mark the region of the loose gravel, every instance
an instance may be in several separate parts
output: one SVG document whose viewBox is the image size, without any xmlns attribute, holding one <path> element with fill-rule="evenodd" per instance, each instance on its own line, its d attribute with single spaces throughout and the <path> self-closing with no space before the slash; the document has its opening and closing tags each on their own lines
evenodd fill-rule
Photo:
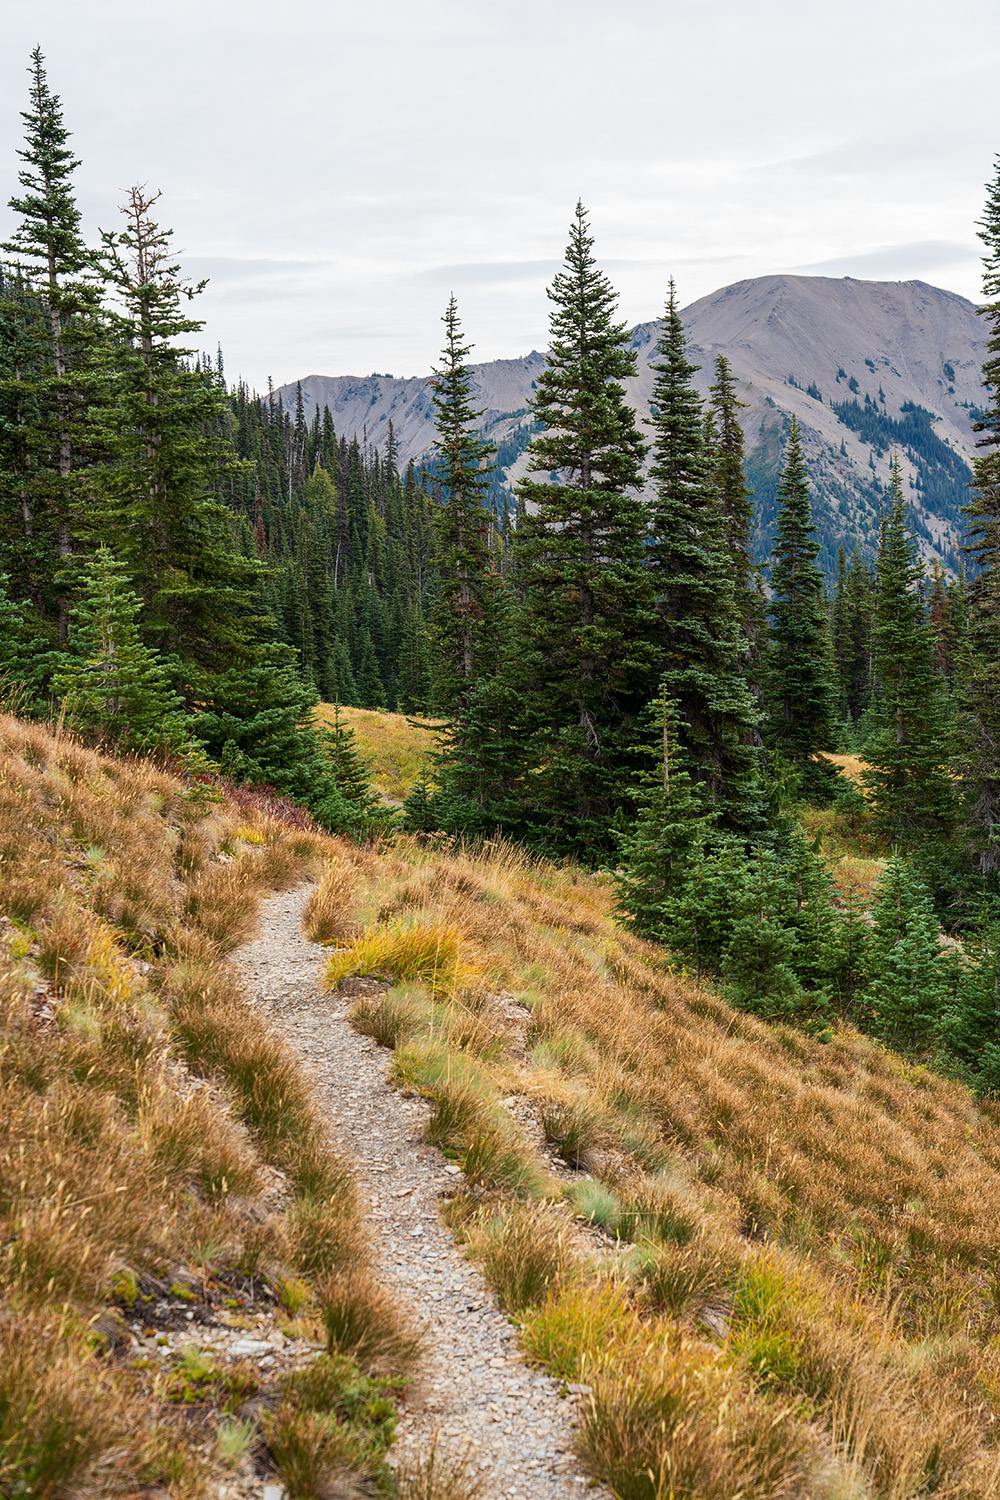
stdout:
<svg viewBox="0 0 1000 1500">
<path fill-rule="evenodd" d="M 439 1215 L 439 1198 L 461 1180 L 457 1169 L 420 1137 L 428 1112 L 423 1102 L 403 1098 L 386 1083 L 387 1053 L 348 1024 L 349 998 L 320 991 L 320 979 L 329 951 L 301 934 L 307 888 L 275 896 L 262 903 L 259 937 L 234 956 L 250 999 L 290 1043 L 311 1073 L 319 1102 L 328 1111 L 332 1138 L 354 1157 L 382 1276 L 426 1329 L 426 1355 L 401 1415 L 399 1438 L 402 1451 L 426 1452 L 437 1434 L 440 1449 L 466 1455 L 480 1471 L 488 1493 L 500 1500 L 565 1500 L 587 1493 L 609 1500 L 605 1489 L 591 1489 L 573 1453 L 576 1399 L 561 1394 L 558 1382 L 526 1365 L 517 1348 L 515 1331 L 498 1309 L 478 1270 L 466 1260 Z"/>
</svg>

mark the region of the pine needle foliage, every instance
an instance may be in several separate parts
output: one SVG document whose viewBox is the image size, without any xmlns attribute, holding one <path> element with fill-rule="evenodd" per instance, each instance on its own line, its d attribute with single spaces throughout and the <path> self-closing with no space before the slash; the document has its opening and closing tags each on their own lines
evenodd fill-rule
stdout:
<svg viewBox="0 0 1000 1500">
<path fill-rule="evenodd" d="M 816 562 L 819 552 L 811 511 L 809 482 L 797 420 L 793 417 L 789 423 L 784 461 L 777 496 L 778 510 L 771 573 L 772 597 L 768 607 L 771 620 L 771 650 L 769 666 L 769 742 L 811 782 L 822 782 L 822 773 L 811 762 L 818 753 L 834 749 L 834 697 L 824 601 L 824 577 Z"/>
<path fill-rule="evenodd" d="M 1000 869 L 1000 656 L 996 647 L 1000 636 L 1000 159 L 998 155 L 978 233 L 985 246 L 983 279 L 984 303 L 978 310 L 988 327 L 987 358 L 983 367 L 983 383 L 989 398 L 986 414 L 977 426 L 981 453 L 974 462 L 974 494 L 968 510 L 968 540 L 965 552 L 978 570 L 969 585 L 968 655 L 961 697 L 961 750 L 959 764 L 966 836 L 979 874 L 995 876 Z"/>
<path fill-rule="evenodd" d="M 528 447 L 529 475 L 517 488 L 523 512 L 514 541 L 518 585 L 524 596 L 522 645 L 526 715 L 535 765 L 533 798 L 562 848 L 607 843 L 608 822 L 621 797 L 622 767 L 628 763 L 636 719 L 651 695 L 656 667 L 651 579 L 646 568 L 646 514 L 640 496 L 645 448 L 620 381 L 636 372 L 635 357 L 625 325 L 614 321 L 616 296 L 606 276 L 597 269 L 585 209 L 577 203 L 564 265 L 547 293 L 553 305 L 550 348 L 532 405 L 542 431 Z"/>
<path fill-rule="evenodd" d="M 686 359 L 686 338 L 671 281 L 657 354 L 650 410 L 654 439 L 650 477 L 655 489 L 650 505 L 649 568 L 654 582 L 664 685 L 679 707 L 679 739 L 709 805 L 728 826 L 749 831 L 762 825 L 755 740 L 758 716 L 740 663 L 746 654 L 736 587 L 745 593 L 747 566 L 743 534 L 731 539 L 742 562 L 735 563 L 730 536 L 732 527 L 715 474 L 715 459 L 706 438 L 703 406 L 690 381 L 696 370 Z M 726 476 L 730 483 L 729 504 L 739 507 L 735 477 L 727 471 L 740 461 L 730 432 Z"/>
<path fill-rule="evenodd" d="M 954 790 L 948 767 L 951 732 L 948 720 L 944 678 L 935 670 L 933 637 L 918 586 L 925 576 L 913 535 L 907 526 L 899 460 L 894 457 L 888 511 L 883 520 L 878 551 L 874 624 L 874 677 L 878 696 L 872 714 L 877 729 L 866 742 L 863 781 L 881 826 L 888 839 L 909 847 L 931 838 L 948 839 L 956 819 Z"/>
</svg>

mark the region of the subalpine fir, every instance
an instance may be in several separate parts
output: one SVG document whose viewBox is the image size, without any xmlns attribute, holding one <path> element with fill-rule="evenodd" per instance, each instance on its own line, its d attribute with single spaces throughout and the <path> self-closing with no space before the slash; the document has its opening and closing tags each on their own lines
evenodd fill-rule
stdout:
<svg viewBox="0 0 1000 1500">
<path fill-rule="evenodd" d="M 44 616 L 55 619 L 64 644 L 69 629 L 69 603 L 62 572 L 101 493 L 107 458 L 94 416 L 108 402 L 109 353 L 91 255 L 83 240 L 72 179 L 79 162 L 73 155 L 59 97 L 49 89 L 42 51 L 36 47 L 31 57 L 29 97 L 19 177 L 21 192 L 8 201 L 20 220 L 3 248 L 13 259 L 15 275 L 5 277 L 0 315 L 0 334 L 16 358 L 3 373 L 0 394 L 8 416 L 0 442 L 0 522 L 13 554 L 22 549 L 33 559 L 32 598 Z M 0 558 L 16 576 L 16 560 Z"/>
<path fill-rule="evenodd" d="M 518 487 L 521 516 L 514 539 L 517 586 L 525 598 L 520 646 L 527 741 L 535 768 L 525 785 L 541 837 L 554 847 L 582 851 L 609 846 L 610 821 L 629 798 L 623 786 L 636 763 L 633 751 L 639 714 L 654 693 L 658 662 L 652 580 L 647 567 L 647 516 L 640 495 L 645 447 L 620 381 L 636 372 L 635 357 L 625 325 L 614 321 L 617 297 L 607 277 L 597 269 L 585 208 L 577 204 L 564 266 L 551 285 L 551 345 L 531 406 L 542 430 L 528 448 L 529 476 Z"/>
<path fill-rule="evenodd" d="M 967 640 L 960 698 L 960 752 L 957 763 L 962 801 L 965 839 L 980 876 L 995 876 L 1000 869 L 1000 597 L 1000 155 L 978 232 L 985 246 L 983 284 L 986 305 L 980 309 L 989 330 L 983 376 L 988 403 L 985 415 L 977 426 L 981 451 L 974 461 L 974 489 L 972 502 L 967 510 L 969 539 L 965 552 L 978 570 L 969 582 Z"/>
<path fill-rule="evenodd" d="M 756 731 L 759 718 L 744 674 L 747 643 L 740 632 L 749 584 L 745 480 L 739 481 L 734 465 L 740 450 L 730 426 L 733 418 L 728 385 L 725 392 L 726 450 L 716 455 L 706 444 L 703 406 L 690 381 L 696 368 L 687 362 L 685 333 L 671 282 L 656 358 L 651 362 L 655 375 L 651 398 L 651 424 L 655 433 L 650 474 L 655 490 L 649 509 L 649 568 L 655 587 L 663 684 L 678 706 L 680 742 L 711 809 L 721 818 L 723 825 L 748 832 L 762 825 Z"/>
<path fill-rule="evenodd" d="M 474 424 L 484 413 L 473 405 L 473 378 L 467 362 L 472 348 L 463 337 L 455 296 L 451 296 L 444 316 L 445 342 L 439 367 L 435 367 L 434 396 L 436 453 L 435 476 L 440 489 L 440 502 L 435 513 L 438 582 L 430 617 L 435 703 L 447 713 L 463 707 L 482 673 L 493 623 L 491 600 L 494 584 L 490 550 L 490 516 L 484 503 L 496 450 L 479 436 Z"/>
<path fill-rule="evenodd" d="M 865 743 L 863 780 L 876 818 L 886 836 L 905 847 L 945 839 L 952 833 L 956 814 L 954 786 L 948 763 L 951 740 L 944 677 L 934 668 L 935 641 L 917 585 L 925 576 L 914 536 L 906 524 L 905 503 L 898 459 L 893 459 L 888 511 L 881 526 L 877 563 L 873 642 L 876 701 L 871 715 L 876 727 Z"/>
<path fill-rule="evenodd" d="M 189 736 L 189 730 L 163 661 L 141 641 L 138 630 L 139 598 L 131 588 L 125 566 L 101 545 L 81 570 L 79 600 L 71 612 L 69 647 L 54 677 L 53 690 L 68 713 L 70 723 L 90 733 L 142 747 L 157 746 L 179 747 Z"/>
<path fill-rule="evenodd" d="M 817 564 L 819 548 L 812 519 L 808 478 L 797 421 L 794 416 L 789 423 L 784 463 L 777 494 L 778 509 L 770 581 L 773 594 L 768 607 L 771 621 L 771 648 L 768 669 L 768 741 L 799 771 L 806 794 L 823 794 L 829 790 L 832 774 L 814 757 L 834 749 L 835 696 L 824 599 L 824 576 Z"/>
</svg>

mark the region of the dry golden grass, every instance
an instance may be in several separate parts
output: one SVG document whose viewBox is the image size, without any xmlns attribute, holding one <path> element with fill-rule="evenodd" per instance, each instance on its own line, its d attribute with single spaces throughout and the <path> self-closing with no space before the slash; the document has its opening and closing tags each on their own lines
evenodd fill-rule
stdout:
<svg viewBox="0 0 1000 1500">
<path fill-rule="evenodd" d="M 855 754 L 829 754 L 824 752 L 824 758 L 830 761 L 857 786 L 859 791 L 863 791 L 863 785 L 861 777 L 866 764 L 861 757 Z"/>
<path fill-rule="evenodd" d="M 220 1441 L 207 1443 L 179 1417 L 166 1380 L 119 1351 L 122 1313 L 134 1304 L 144 1277 L 199 1289 L 189 1294 L 217 1307 L 235 1291 L 252 1310 L 255 1288 L 297 1286 L 296 1305 L 315 1338 L 320 1333 L 319 1281 L 334 1272 L 342 1276 L 370 1257 L 351 1171 L 325 1144 L 326 1129 L 295 1059 L 245 1003 L 237 980 L 219 960 L 253 931 L 259 894 L 333 867 L 343 846 L 260 811 L 248 815 L 205 786 L 187 783 L 139 760 L 114 761 L 45 728 L 0 715 L 0 1494 L 47 1497 L 152 1492 L 190 1498 L 207 1492 L 264 1439 L 233 1429 L 226 1403 L 237 1386 L 200 1369 L 195 1373 L 215 1395 Z M 280 1410 L 271 1455 L 287 1464 L 289 1493 L 314 1493 L 315 1480 L 372 1446 L 361 1422 L 323 1432 L 307 1413 Z M 395 1308 L 358 1299 L 354 1314 L 357 1345 L 366 1331 L 386 1350 L 409 1348 L 413 1338 Z M 259 1199 L 266 1164 L 284 1170 L 290 1202 L 279 1214 Z"/>
<path fill-rule="evenodd" d="M 566 1213 L 498 1207 L 525 1196 L 524 1183 L 486 1174 L 467 1208 L 459 1198 L 448 1214 L 500 1284 L 514 1262 L 542 1266 L 540 1292 L 501 1291 L 509 1303 L 536 1304 L 524 1317 L 529 1350 L 565 1378 L 586 1378 L 594 1387 L 580 1446 L 594 1473 L 623 1497 L 732 1496 L 734 1483 L 754 1497 L 935 1494 L 968 1500 L 1000 1495 L 997 1224 L 1000 1220 L 1000 1108 L 843 1026 L 827 1044 L 739 1013 L 674 971 L 667 954 L 614 928 L 612 888 L 604 878 L 526 860 L 504 845 L 449 856 L 404 839 L 362 872 L 353 915 L 372 924 L 356 943 L 382 942 L 389 923 L 449 931 L 480 972 L 474 995 L 442 994 L 437 1004 L 412 1007 L 397 1039 L 396 1078 L 435 1102 L 429 1134 L 464 1161 L 472 1135 L 503 1114 L 506 1146 L 528 1167 L 531 1146 L 501 1102 L 512 1097 L 532 1113 L 571 1164 L 584 1159 L 594 1180 L 579 1182 L 568 1199 L 579 1214 L 610 1229 L 604 1254 L 566 1279 L 554 1270 Z M 497 1052 L 465 1046 L 452 1018 L 472 1003 L 483 1016 L 502 992 L 528 1009 L 527 1036 Z M 536 1162 L 534 1193 L 557 1198 L 562 1191 Z"/>
<path fill-rule="evenodd" d="M 396 802 L 405 799 L 426 770 L 428 752 L 433 749 L 435 741 L 433 721 L 412 718 L 406 715 L 351 707 L 340 707 L 339 714 L 343 723 L 353 729 L 358 749 L 371 765 L 373 784 L 382 795 Z M 315 711 L 320 723 L 333 726 L 335 711 L 332 705 L 321 703 Z"/>
</svg>

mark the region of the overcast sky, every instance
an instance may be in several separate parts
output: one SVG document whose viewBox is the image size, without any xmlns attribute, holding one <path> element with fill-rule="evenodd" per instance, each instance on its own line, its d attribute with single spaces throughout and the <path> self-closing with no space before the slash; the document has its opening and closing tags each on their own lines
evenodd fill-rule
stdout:
<svg viewBox="0 0 1000 1500">
<path fill-rule="evenodd" d="M 75 176 L 87 234 L 114 225 L 123 191 L 137 181 L 162 189 L 161 214 L 191 275 L 212 278 L 199 304 L 206 347 L 223 346 L 228 374 L 261 387 L 311 374 L 424 373 L 438 356 L 444 303 L 453 289 L 477 359 L 516 356 L 546 345 L 546 285 L 561 260 L 574 203 L 581 196 L 590 213 L 598 257 L 621 293 L 621 314 L 632 323 L 658 316 L 671 273 L 685 304 L 734 280 L 779 271 L 898 280 L 916 277 L 978 299 L 980 262 L 975 229 L 999 144 L 1000 9 L 994 0 L 968 0 L 955 12 L 938 0 L 849 0 L 812 6 L 791 0 L 441 0 L 302 0 L 292 7 L 252 0 L 7 0 L 0 53 L 0 204 L 14 191 L 30 50 L 40 43 L 82 165 Z M 3 238 L 15 217 L 1 207 Z"/>
</svg>

